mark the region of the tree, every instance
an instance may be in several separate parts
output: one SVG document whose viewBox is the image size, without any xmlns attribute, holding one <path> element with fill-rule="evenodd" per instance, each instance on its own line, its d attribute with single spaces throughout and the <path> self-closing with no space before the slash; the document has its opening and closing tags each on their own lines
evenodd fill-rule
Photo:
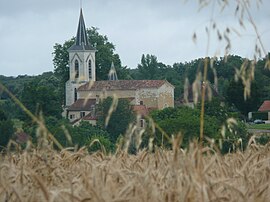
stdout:
<svg viewBox="0 0 270 202">
<path fill-rule="evenodd" d="M 1 151 L 1 147 L 6 147 L 9 141 L 14 133 L 14 129 L 12 121 L 9 119 L 7 117 L 4 112 L 0 108 L 0 149 Z"/>
<path fill-rule="evenodd" d="M 91 141 L 95 139 L 95 138 L 99 139 L 106 149 L 106 151 L 111 151 L 114 149 L 113 145 L 108 142 L 109 138 L 109 136 L 108 132 L 104 130 L 97 126 L 94 126 L 87 122 L 83 121 L 77 126 L 72 126 L 68 120 L 64 119 L 57 119 L 54 117 L 46 117 L 46 125 L 49 130 L 55 137 L 63 147 L 75 146 L 76 145 L 79 147 L 87 146 L 88 147 L 90 145 Z M 94 151 L 98 149 L 96 146 L 90 148 L 90 151 Z"/>
<path fill-rule="evenodd" d="M 249 138 L 246 128 L 245 124 L 240 121 L 235 117 L 236 122 L 232 124 L 227 122 L 227 118 L 230 118 L 233 114 L 229 112 L 227 107 L 221 106 L 219 100 L 214 100 L 211 102 L 206 102 L 205 109 L 206 113 L 204 118 L 205 120 L 204 130 L 204 134 L 206 137 L 214 139 L 217 144 L 219 140 L 223 140 L 223 145 L 222 152 L 227 152 L 232 149 L 234 144 L 241 138 L 243 149 L 246 146 Z M 184 136 L 183 137 L 182 147 L 187 147 L 192 139 L 199 139 L 200 121 L 200 108 L 198 105 L 197 108 L 193 109 L 186 107 L 168 108 L 161 110 L 152 111 L 151 116 L 158 126 L 164 130 L 168 136 L 180 134 Z M 162 139 L 162 134 L 157 128 L 156 139 L 156 144 L 158 145 L 171 146 L 168 141 L 164 136 Z M 222 136 L 221 131 L 222 126 L 226 127 L 225 128 L 225 137 Z"/>
<path fill-rule="evenodd" d="M 200 111 L 196 109 L 192 109 L 187 107 L 180 107 L 176 108 L 166 108 L 162 110 L 158 110 L 151 112 L 151 116 L 158 126 L 164 130 L 168 136 L 177 135 L 180 133 L 183 135 L 183 141 L 182 146 L 187 147 L 190 141 L 194 139 L 199 139 L 200 123 Z M 220 127 L 218 120 L 214 117 L 209 116 L 205 115 L 205 121 L 204 132 L 207 137 L 211 138 L 218 139 L 219 135 L 218 131 Z M 157 132 L 155 140 L 157 145 L 162 145 L 162 139 L 164 146 L 170 146 L 170 145 L 167 139 L 163 137 L 161 133 Z"/>
<path fill-rule="evenodd" d="M 249 98 L 246 99 L 248 100 L 244 100 L 244 87 L 241 81 L 236 82 L 233 80 L 231 80 L 227 90 L 227 95 L 226 97 L 228 102 L 236 107 L 243 115 L 247 117 L 248 113 L 248 112 L 257 111 L 258 108 L 261 103 L 260 99 L 261 95 L 261 89 L 259 89 L 256 81 L 253 81 L 251 84 L 251 94 Z"/>
<path fill-rule="evenodd" d="M 102 35 L 98 33 L 98 28 L 92 27 L 89 29 L 87 29 L 87 32 L 89 40 L 95 47 L 97 51 L 96 54 L 96 72 L 97 80 L 106 80 L 108 79 L 108 75 L 111 65 L 113 61 L 119 78 L 124 79 L 128 78 L 128 72 L 125 67 L 122 66 L 121 61 L 119 55 L 115 53 L 115 46 L 113 43 L 109 42 L 108 38 L 106 35 Z"/>
<path fill-rule="evenodd" d="M 108 136 L 102 135 L 98 135 L 94 134 L 96 135 L 91 136 L 91 138 L 87 140 L 87 145 L 89 145 L 89 151 L 94 152 L 99 150 L 103 150 L 102 149 L 103 146 L 106 151 L 107 152 L 114 152 L 115 150 L 115 144 L 113 144 L 110 140 Z"/>
<path fill-rule="evenodd" d="M 23 89 L 21 98 L 20 98 L 23 104 L 33 113 L 37 115 L 41 112 L 42 112 L 44 116 L 54 116 L 58 118 L 62 117 L 61 116 L 62 109 L 61 96 L 60 98 L 58 87 L 57 89 L 58 84 L 58 80 L 53 76 L 52 77 L 45 79 L 40 79 L 42 80 L 37 79 L 28 83 L 25 84 Z M 26 118 L 25 115 L 24 118 Z"/>
<path fill-rule="evenodd" d="M 141 64 L 138 64 L 138 70 L 141 78 L 144 79 L 148 79 L 152 80 L 154 79 L 158 79 L 159 73 L 160 68 L 164 65 L 163 64 L 158 62 L 157 57 L 153 55 L 148 55 L 150 54 L 144 55 L 143 53 L 141 60 Z"/>
<path fill-rule="evenodd" d="M 98 33 L 98 28 L 92 27 L 89 29 L 87 29 L 88 39 L 91 43 L 97 50 L 96 55 L 96 80 L 108 80 L 108 74 L 113 61 L 119 78 L 121 79 L 125 79 L 129 78 L 128 71 L 126 67 L 122 66 L 121 61 L 119 55 L 115 53 L 115 47 L 113 43 L 109 42 L 107 36 L 102 35 Z M 61 96 L 64 101 L 65 92 L 64 91 L 65 87 L 65 83 L 69 78 L 69 59 L 68 50 L 74 43 L 75 39 L 74 37 L 66 41 L 63 45 L 56 43 L 54 46 L 53 56 L 54 56 L 53 60 L 54 68 L 55 75 L 60 79 L 61 83 L 60 82 L 61 90 Z"/>
<path fill-rule="evenodd" d="M 109 97 L 105 99 L 98 105 L 97 111 L 98 117 L 98 124 L 99 126 L 104 128 L 110 134 L 110 138 L 113 143 L 115 143 L 119 135 L 124 135 L 130 123 L 134 122 L 135 120 L 135 116 L 127 99 L 120 99 L 118 100 L 118 104 L 115 110 L 115 111 L 112 112 L 108 125 L 106 127 L 105 124 L 106 118 L 108 115 L 109 110 L 113 103 L 113 98 Z"/>
</svg>

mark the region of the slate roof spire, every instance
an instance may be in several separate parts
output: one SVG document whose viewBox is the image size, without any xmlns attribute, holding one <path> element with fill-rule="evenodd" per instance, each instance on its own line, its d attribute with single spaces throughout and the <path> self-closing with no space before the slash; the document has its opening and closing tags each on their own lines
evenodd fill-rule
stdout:
<svg viewBox="0 0 270 202">
<path fill-rule="evenodd" d="M 95 50 L 91 44 L 88 40 L 86 28 L 83 15 L 82 8 L 80 10 L 79 24 L 78 25 L 77 31 L 75 44 L 72 45 L 69 50 Z"/>
</svg>

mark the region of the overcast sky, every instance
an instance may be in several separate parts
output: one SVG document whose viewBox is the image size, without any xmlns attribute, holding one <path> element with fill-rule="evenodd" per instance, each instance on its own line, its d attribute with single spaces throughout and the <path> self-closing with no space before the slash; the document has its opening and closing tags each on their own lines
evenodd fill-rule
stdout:
<svg viewBox="0 0 270 202">
<path fill-rule="evenodd" d="M 224 43 L 217 43 L 216 33 L 211 32 L 210 48 L 207 52 L 205 27 L 209 24 L 212 15 L 215 18 L 219 27 L 233 26 L 242 36 L 231 33 L 232 47 L 231 54 L 236 54 L 245 57 L 252 58 L 256 41 L 256 35 L 250 24 L 246 24 L 245 29 L 240 28 L 234 15 L 234 0 L 228 1 L 232 4 L 221 13 L 217 3 L 198 12 L 198 0 L 189 0 L 185 3 L 181 0 L 83 0 L 83 10 L 85 21 L 87 27 L 98 27 L 101 34 L 107 35 L 109 39 L 116 47 L 116 51 L 120 56 L 122 64 L 134 69 L 140 61 L 142 54 L 152 54 L 157 56 L 159 61 L 171 65 L 176 62 L 184 62 L 208 55 L 212 56 L 218 53 L 223 54 Z M 0 75 L 13 76 L 28 74 L 34 75 L 53 70 L 52 57 L 54 43 L 61 43 L 75 36 L 79 17 L 80 0 L 0 0 Z M 266 50 L 270 52 L 270 0 L 265 0 L 259 10 L 254 3 L 251 12 L 256 23 Z M 198 40 L 195 45 L 192 40 L 192 35 L 196 31 Z"/>
</svg>

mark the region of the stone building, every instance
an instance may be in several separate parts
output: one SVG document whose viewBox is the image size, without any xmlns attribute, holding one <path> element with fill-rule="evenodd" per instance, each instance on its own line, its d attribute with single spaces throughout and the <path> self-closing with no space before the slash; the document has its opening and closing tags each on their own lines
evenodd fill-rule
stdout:
<svg viewBox="0 0 270 202">
<path fill-rule="evenodd" d="M 113 62 L 109 72 L 108 73 L 108 80 L 100 81 L 96 81 L 95 49 L 88 40 L 82 11 L 81 9 L 75 44 L 68 49 L 69 55 L 70 78 L 66 83 L 66 102 L 65 115 L 69 120 L 75 124 L 82 120 L 86 120 L 95 125 L 96 118 L 95 113 L 95 108 L 102 98 L 117 96 L 117 98 L 123 98 L 128 99 L 133 107 L 134 111 L 143 117 L 152 109 L 162 109 L 168 107 L 174 107 L 174 86 L 165 80 L 118 80 L 117 74 Z"/>
</svg>

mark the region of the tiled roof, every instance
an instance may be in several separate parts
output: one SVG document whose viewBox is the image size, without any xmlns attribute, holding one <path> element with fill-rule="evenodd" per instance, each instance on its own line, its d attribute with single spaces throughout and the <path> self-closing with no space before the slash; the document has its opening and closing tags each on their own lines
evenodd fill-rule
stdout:
<svg viewBox="0 0 270 202">
<path fill-rule="evenodd" d="M 92 116 L 92 113 L 88 113 L 87 115 L 82 118 L 82 120 L 97 120 L 97 117 L 96 116 Z"/>
<path fill-rule="evenodd" d="M 147 116 L 149 113 L 149 112 L 146 106 L 144 105 L 136 105 L 132 106 L 134 112 L 139 115 L 143 116 Z"/>
<path fill-rule="evenodd" d="M 78 88 L 78 91 L 84 91 L 91 90 L 95 91 L 106 90 L 134 90 L 142 88 L 157 88 L 163 85 L 166 81 L 167 80 L 119 80 L 115 81 L 109 80 L 111 81 L 96 81 L 91 85 L 88 83 Z"/>
<path fill-rule="evenodd" d="M 270 100 L 267 100 L 263 102 L 263 103 L 258 110 L 258 111 L 262 112 L 266 111 L 270 111 Z"/>
<path fill-rule="evenodd" d="M 90 111 L 92 106 L 96 104 L 96 99 L 86 99 L 88 100 L 82 99 L 78 99 L 77 101 L 70 106 L 67 110 L 70 111 Z"/>
</svg>

